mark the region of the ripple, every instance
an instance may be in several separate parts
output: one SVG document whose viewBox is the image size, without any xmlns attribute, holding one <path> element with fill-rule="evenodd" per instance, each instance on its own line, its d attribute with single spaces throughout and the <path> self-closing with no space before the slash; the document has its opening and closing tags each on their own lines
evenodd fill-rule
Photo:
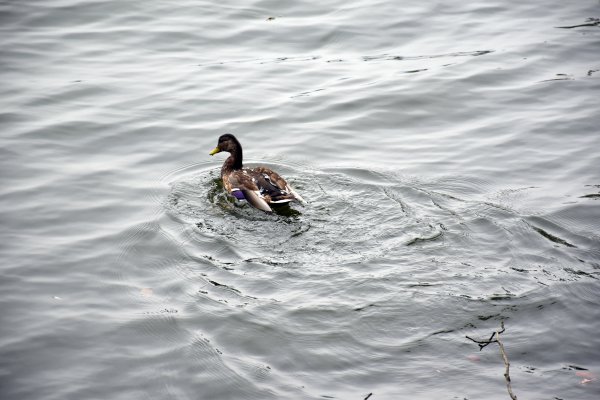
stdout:
<svg viewBox="0 0 600 400">
<path fill-rule="evenodd" d="M 184 231 L 172 236 L 185 243 L 198 246 L 192 251 L 220 270 L 236 271 L 249 262 L 258 265 L 289 269 L 308 266 L 306 273 L 332 274 L 339 268 L 347 269 L 354 265 L 380 264 L 380 260 L 403 260 L 410 255 L 420 259 L 431 250 L 442 247 L 460 259 L 471 257 L 470 261 L 479 264 L 494 263 L 498 274 L 530 271 L 530 285 L 537 285 L 540 279 L 558 279 L 566 272 L 574 276 L 571 270 L 557 269 L 549 276 L 543 269 L 527 267 L 527 262 L 515 264 L 516 259 L 541 261 L 539 256 L 547 252 L 553 256 L 542 256 L 543 263 L 559 267 L 575 259 L 566 249 L 578 247 L 569 240 L 559 237 L 567 234 L 548 233 L 549 221 L 536 217 L 526 217 L 514 209 L 485 200 L 479 200 L 486 187 L 486 182 L 472 183 L 455 179 L 458 184 L 448 185 L 448 179 L 437 182 L 421 182 L 380 171 L 340 168 L 330 168 L 320 173 L 297 166 L 272 164 L 271 167 L 282 170 L 309 201 L 306 207 L 295 206 L 295 212 L 287 215 L 266 215 L 233 200 L 224 193 L 218 178 L 218 169 L 205 165 L 172 174 L 171 192 L 165 205 L 174 218 L 188 224 Z M 498 257 L 496 247 L 486 248 L 484 243 L 502 243 L 506 256 Z M 541 244 L 534 235 L 548 240 L 546 250 L 526 252 Z M 560 252 L 551 245 L 559 243 L 565 246 L 565 253 Z M 594 257 L 585 250 L 578 257 Z M 505 194 L 521 193 L 521 189 L 509 190 Z M 476 292 L 467 295 L 481 297 L 487 296 Z M 465 275 L 457 274 L 454 279 L 463 280 Z M 412 274 L 426 276 L 412 268 Z M 220 285 L 231 286 L 231 283 L 218 281 Z"/>
</svg>

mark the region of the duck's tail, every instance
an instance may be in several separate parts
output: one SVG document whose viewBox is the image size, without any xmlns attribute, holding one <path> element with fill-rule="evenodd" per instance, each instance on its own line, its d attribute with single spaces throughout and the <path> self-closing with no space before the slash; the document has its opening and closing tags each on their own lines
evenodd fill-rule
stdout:
<svg viewBox="0 0 600 400">
<path fill-rule="evenodd" d="M 297 200 L 302 204 L 305 205 L 308 203 L 291 187 L 291 186 L 287 185 L 286 188 L 287 191 Z"/>
</svg>

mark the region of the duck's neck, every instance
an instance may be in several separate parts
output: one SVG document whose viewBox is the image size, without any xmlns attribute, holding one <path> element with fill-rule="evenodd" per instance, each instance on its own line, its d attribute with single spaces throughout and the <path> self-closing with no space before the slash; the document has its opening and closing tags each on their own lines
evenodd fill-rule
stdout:
<svg viewBox="0 0 600 400">
<path fill-rule="evenodd" d="M 243 165 L 242 160 L 243 162 L 243 154 L 241 146 L 238 145 L 236 148 L 230 151 L 230 155 L 225 161 L 222 168 L 222 175 L 230 172 L 234 170 L 238 170 L 242 169 Z"/>
</svg>

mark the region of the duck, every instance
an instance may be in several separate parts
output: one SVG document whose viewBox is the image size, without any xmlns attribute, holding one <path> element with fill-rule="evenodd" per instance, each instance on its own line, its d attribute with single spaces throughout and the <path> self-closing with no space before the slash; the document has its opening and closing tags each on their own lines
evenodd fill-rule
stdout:
<svg viewBox="0 0 600 400">
<path fill-rule="evenodd" d="M 208 154 L 212 156 L 221 152 L 229 152 L 229 156 L 224 162 L 220 174 L 224 188 L 230 195 L 239 200 L 246 200 L 251 206 L 268 213 L 273 213 L 272 206 L 280 206 L 295 201 L 305 204 L 305 200 L 278 174 L 271 169 L 261 166 L 253 168 L 244 168 L 243 163 L 243 152 L 241 144 L 234 135 L 227 133 L 219 137 L 217 146 Z"/>
</svg>

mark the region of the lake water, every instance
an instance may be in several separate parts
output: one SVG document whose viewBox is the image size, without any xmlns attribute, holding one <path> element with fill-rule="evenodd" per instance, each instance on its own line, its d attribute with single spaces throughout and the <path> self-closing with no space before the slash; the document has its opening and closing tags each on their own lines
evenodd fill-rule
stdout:
<svg viewBox="0 0 600 400">
<path fill-rule="evenodd" d="M 0 398 L 5 399 L 508 399 L 502 358 L 496 343 L 481 350 L 464 336 L 486 339 L 504 322 L 506 330 L 501 336 L 510 362 L 513 390 L 519 399 L 593 400 L 600 398 L 600 28 L 598 0 L 534 2 L 503 0 L 459 2 L 419 1 L 227 1 L 0 0 Z M 282 174 L 309 203 L 271 216 L 233 201 L 223 193 L 218 177 L 225 155 L 208 156 L 224 132 L 232 132 L 242 141 L 247 165 L 268 165 Z"/>
</svg>

